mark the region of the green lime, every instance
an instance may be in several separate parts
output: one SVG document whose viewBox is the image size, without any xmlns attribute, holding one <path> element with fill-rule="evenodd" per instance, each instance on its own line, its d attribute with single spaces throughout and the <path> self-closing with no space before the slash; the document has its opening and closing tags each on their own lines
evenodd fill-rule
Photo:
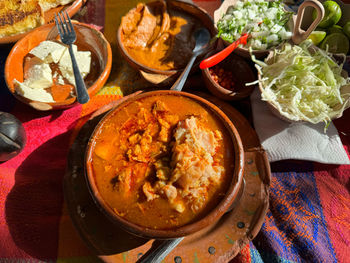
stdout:
<svg viewBox="0 0 350 263">
<path fill-rule="evenodd" d="M 324 10 L 325 8 L 325 13 L 324 17 L 321 21 L 318 26 L 322 28 L 327 28 L 337 24 L 341 17 L 342 13 L 340 6 L 334 1 L 329 0 L 324 2 L 323 1 Z M 312 15 L 313 20 L 315 20 L 317 15 L 317 13 L 315 9 L 314 8 Z"/>
<path fill-rule="evenodd" d="M 322 49 L 326 50 L 326 49 L 328 45 L 328 52 L 333 53 L 342 53 L 347 54 L 347 53 L 349 50 L 349 41 L 347 37 L 344 34 L 340 33 L 335 33 L 328 35 L 323 41 L 320 46 Z"/>
<path fill-rule="evenodd" d="M 321 43 L 322 41 L 326 36 L 326 32 L 324 31 L 312 31 L 308 38 L 309 39 L 311 39 L 312 43 L 317 46 L 317 45 Z"/>
<path fill-rule="evenodd" d="M 343 32 L 350 40 L 350 21 L 348 21 L 343 27 Z"/>
<path fill-rule="evenodd" d="M 333 25 L 333 26 L 327 29 L 327 33 L 328 35 L 334 33 L 343 33 L 343 30 L 341 26 L 337 25 Z"/>
<path fill-rule="evenodd" d="M 308 39 L 310 39 L 313 43 L 314 45 L 318 45 L 326 36 L 326 32 L 324 31 L 314 31 L 309 35 Z"/>
</svg>

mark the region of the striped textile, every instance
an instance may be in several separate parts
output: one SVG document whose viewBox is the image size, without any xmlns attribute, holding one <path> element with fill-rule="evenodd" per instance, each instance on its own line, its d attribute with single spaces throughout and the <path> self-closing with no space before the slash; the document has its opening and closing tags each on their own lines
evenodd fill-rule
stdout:
<svg viewBox="0 0 350 263">
<path fill-rule="evenodd" d="M 79 130 L 91 113 L 105 104 L 118 99 L 125 93 L 130 93 L 140 88 L 144 83 L 136 73 L 124 64 L 118 54 L 116 46 L 116 29 L 122 15 L 139 1 L 133 0 L 126 1 L 106 0 L 89 0 L 77 19 L 100 27 L 112 44 L 115 61 L 109 82 L 88 104 L 71 108 L 64 111 L 38 112 L 15 100 L 7 90 L 3 74 L 5 59 L 12 46 L 6 45 L 0 47 L 0 111 L 10 112 L 23 122 L 28 137 L 25 149 L 16 157 L 7 162 L 0 164 L 0 262 L 100 262 L 83 242 L 73 226 L 63 199 L 62 182 L 66 167 L 68 150 Z M 261 230 L 257 237 L 240 252 L 233 262 L 350 262 L 350 166 L 339 166 L 291 160 L 273 163 L 270 198 L 270 207 Z M 342 117 L 334 122 L 339 132 L 346 151 L 350 153 L 350 109 Z M 221 4 L 219 0 L 193 1 L 211 13 Z"/>
</svg>

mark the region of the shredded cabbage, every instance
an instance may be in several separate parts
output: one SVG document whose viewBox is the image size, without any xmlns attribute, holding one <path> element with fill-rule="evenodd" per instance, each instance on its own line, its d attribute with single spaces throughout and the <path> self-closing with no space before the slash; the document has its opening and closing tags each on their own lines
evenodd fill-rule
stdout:
<svg viewBox="0 0 350 263">
<path fill-rule="evenodd" d="M 343 64 L 339 65 L 328 56 L 327 52 L 320 49 L 311 49 L 311 41 L 304 41 L 299 46 L 286 43 L 279 49 L 275 50 L 272 57 L 263 62 L 258 60 L 252 55 L 252 59 L 255 63 L 261 77 L 259 81 L 262 89 L 262 100 L 269 102 L 279 111 L 282 116 L 294 121 L 306 121 L 315 124 L 321 122 L 325 122 L 327 128 L 331 119 L 342 116 L 344 109 L 349 105 L 350 89 L 350 79 L 342 77 L 342 70 Z"/>
</svg>

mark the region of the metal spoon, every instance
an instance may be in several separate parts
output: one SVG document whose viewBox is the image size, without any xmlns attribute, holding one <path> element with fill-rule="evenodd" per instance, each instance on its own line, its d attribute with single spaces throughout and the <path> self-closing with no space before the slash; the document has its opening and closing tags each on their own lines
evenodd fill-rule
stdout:
<svg viewBox="0 0 350 263">
<path fill-rule="evenodd" d="M 205 28 L 201 28 L 197 30 L 196 30 L 194 34 L 196 44 L 194 50 L 193 49 L 193 54 L 188 63 L 186 67 L 180 76 L 170 89 L 173 90 L 181 91 L 186 81 L 193 64 L 198 56 L 202 54 L 208 50 L 209 45 L 208 45 L 211 38 L 209 31 Z"/>
</svg>

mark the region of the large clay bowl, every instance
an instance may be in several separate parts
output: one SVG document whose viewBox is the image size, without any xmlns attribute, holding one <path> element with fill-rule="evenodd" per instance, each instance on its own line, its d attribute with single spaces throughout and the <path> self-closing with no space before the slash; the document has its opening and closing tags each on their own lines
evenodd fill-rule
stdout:
<svg viewBox="0 0 350 263">
<path fill-rule="evenodd" d="M 163 70 L 152 68 L 148 66 L 144 65 L 131 56 L 127 51 L 123 44 L 123 33 L 121 27 L 119 27 L 117 33 L 117 41 L 119 49 L 122 55 L 125 59 L 134 69 L 138 70 L 145 79 L 153 84 L 162 86 L 169 85 L 174 82 L 184 69 Z M 191 3 L 179 0 L 170 0 L 166 2 L 168 9 L 177 11 L 188 14 L 193 17 L 197 19 L 202 23 L 204 27 L 208 29 L 212 37 L 216 36 L 216 31 L 212 17 L 204 10 L 196 5 Z M 146 4 L 152 6 L 159 5 L 161 1 L 154 1 Z M 200 61 L 198 58 L 193 67 L 193 69 L 197 69 Z"/>
<path fill-rule="evenodd" d="M 15 87 L 13 81 L 15 79 L 23 83 L 24 68 L 23 70 L 25 56 L 29 53 L 29 51 L 40 44 L 43 40 L 55 40 L 59 39 L 58 33 L 55 24 L 47 24 L 36 29 L 28 34 L 14 45 L 6 60 L 5 69 L 5 77 L 6 83 L 11 93 L 20 101 L 38 110 L 52 110 L 68 108 L 74 106 L 77 102 L 75 97 L 71 97 L 63 101 L 50 103 L 36 101 L 30 100 L 22 96 L 15 91 Z M 90 97 L 96 94 L 97 92 L 106 82 L 111 70 L 112 60 L 112 51 L 109 43 L 101 32 L 86 24 L 75 21 L 72 21 L 77 35 L 77 39 L 75 43 L 78 47 L 78 50 L 86 50 L 90 51 L 92 60 L 90 74 L 86 77 L 90 80 L 85 79 L 85 83 Z"/>
<path fill-rule="evenodd" d="M 161 90 L 144 93 L 131 97 L 119 105 L 110 112 L 99 122 L 90 138 L 87 149 L 86 156 L 86 180 L 92 196 L 96 204 L 107 217 L 113 222 L 122 227 L 127 231 L 135 235 L 147 238 L 168 239 L 180 237 L 188 235 L 200 230 L 216 222 L 228 210 L 235 199 L 239 198 L 239 190 L 242 184 L 244 159 L 244 151 L 240 137 L 234 125 L 222 111 L 214 105 L 206 100 L 195 95 L 183 92 L 168 90 Z M 205 215 L 192 223 L 177 227 L 165 230 L 161 229 L 155 229 L 141 226 L 128 221 L 116 214 L 103 198 L 97 186 L 93 170 L 92 161 L 93 152 L 97 137 L 103 128 L 105 124 L 109 123 L 110 118 L 117 112 L 121 110 L 126 106 L 133 102 L 137 101 L 148 96 L 178 96 L 180 104 L 182 98 L 188 98 L 200 104 L 211 112 L 224 126 L 231 138 L 234 146 L 233 152 L 234 156 L 234 170 L 226 192 L 215 208 L 214 208 Z"/>
</svg>

